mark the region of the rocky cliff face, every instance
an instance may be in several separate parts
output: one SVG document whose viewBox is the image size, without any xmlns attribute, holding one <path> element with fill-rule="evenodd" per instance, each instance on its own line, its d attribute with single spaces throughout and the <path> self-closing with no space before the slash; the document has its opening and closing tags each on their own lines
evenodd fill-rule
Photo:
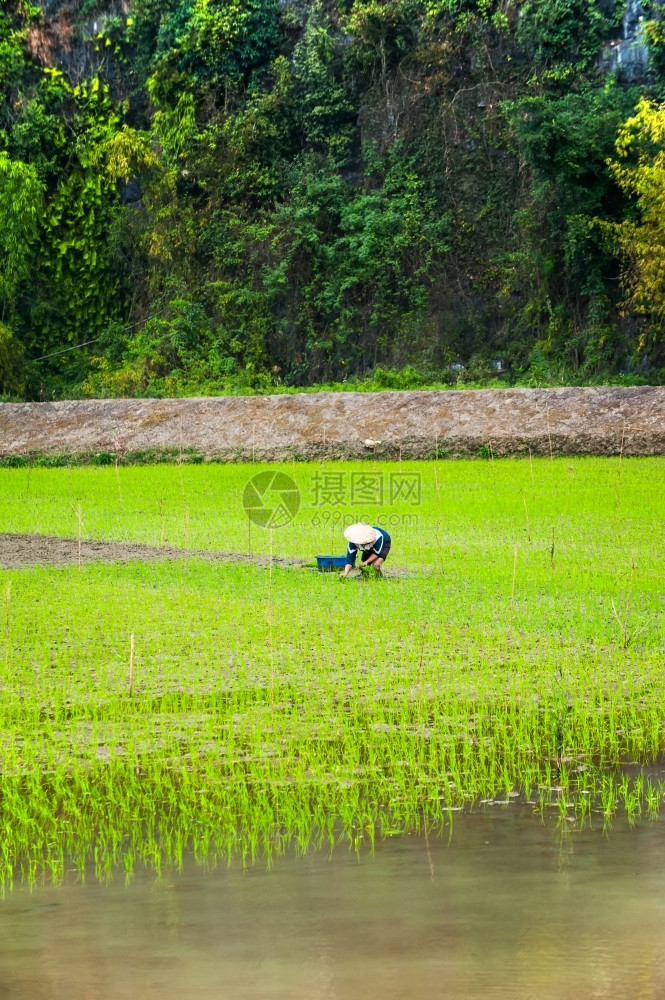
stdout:
<svg viewBox="0 0 665 1000">
<path fill-rule="evenodd" d="M 627 0 L 619 37 L 608 42 L 599 59 L 599 65 L 602 70 L 617 73 L 625 82 L 641 82 L 649 77 L 649 53 L 643 26 L 648 15 L 641 0 Z M 650 6 L 661 6 L 661 0 Z"/>
<path fill-rule="evenodd" d="M 43 0 L 35 5 L 43 11 L 42 22 L 31 29 L 28 45 L 32 57 L 48 65 L 57 65 L 74 77 L 83 76 L 93 68 L 90 64 L 91 52 L 84 53 L 86 41 L 94 37 L 108 19 L 119 15 L 126 16 L 130 9 L 130 0 L 105 0 L 96 5 L 94 13 L 86 14 L 83 0 Z M 643 0 L 626 0 L 623 18 L 617 36 L 608 41 L 599 58 L 599 68 L 606 72 L 615 72 L 626 82 L 642 82 L 649 77 L 649 55 L 643 29 L 644 20 L 654 16 L 656 9 L 663 6 L 663 0 L 650 0 L 648 11 Z M 306 17 L 307 4 L 300 0 L 281 0 L 282 6 L 299 10 Z M 615 0 L 600 3 L 611 11 L 615 6 Z"/>
<path fill-rule="evenodd" d="M 111 17 L 128 15 L 130 0 L 108 0 L 98 5 L 94 13 L 87 14 L 81 0 L 43 0 L 37 6 L 42 10 L 42 17 L 32 23 L 27 36 L 27 51 L 31 58 L 40 65 L 60 68 L 72 82 L 78 82 L 97 73 L 103 68 L 108 71 L 112 68 L 104 47 L 96 46 L 94 40 Z"/>
</svg>

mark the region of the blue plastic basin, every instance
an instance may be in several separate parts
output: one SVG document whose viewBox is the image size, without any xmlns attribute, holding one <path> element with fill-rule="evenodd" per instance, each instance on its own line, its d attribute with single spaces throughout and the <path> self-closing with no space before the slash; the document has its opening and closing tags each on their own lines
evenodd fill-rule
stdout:
<svg viewBox="0 0 665 1000">
<path fill-rule="evenodd" d="M 317 555 L 316 557 L 318 570 L 325 572 L 343 568 L 346 562 L 346 556 L 333 556 L 329 555 L 321 556 Z"/>
</svg>

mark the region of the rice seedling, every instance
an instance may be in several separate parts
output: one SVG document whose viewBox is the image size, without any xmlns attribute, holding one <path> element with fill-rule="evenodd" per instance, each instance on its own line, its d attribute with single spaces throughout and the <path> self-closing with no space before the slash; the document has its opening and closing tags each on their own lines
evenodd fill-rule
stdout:
<svg viewBox="0 0 665 1000">
<path fill-rule="evenodd" d="M 665 461 L 622 459 L 535 459 L 385 464 L 372 471 L 420 475 L 420 503 L 397 495 L 384 507 L 362 510 L 345 501 L 324 508 L 309 491 L 321 466 L 283 467 L 299 484 L 302 501 L 297 518 L 276 530 L 252 529 L 252 551 L 266 562 L 247 561 L 247 522 L 241 494 L 255 467 L 216 465 L 0 470 L 0 529 L 57 534 L 82 542 L 91 538 L 231 551 L 246 561 L 215 561 L 196 554 L 182 561 L 81 562 L 68 566 L 28 566 L 0 571 L 0 593 L 4 594 L 4 655 L 0 658 L 0 881 L 61 877 L 67 866 L 82 871 L 91 858 L 100 878 L 143 861 L 158 871 L 166 861 L 178 865 L 189 845 L 199 860 L 252 856 L 345 839 L 356 848 L 395 830 L 441 831 L 456 809 L 527 800 L 581 822 L 608 822 L 619 808 L 631 818 L 658 813 L 664 790 L 658 773 L 642 769 L 661 756 L 665 739 L 665 680 L 662 673 L 664 607 L 660 576 Z M 341 553 L 343 519 L 367 513 L 368 519 L 392 518 L 393 548 L 383 581 L 341 580 L 303 565 L 337 536 Z M 364 475 L 368 466 L 326 463 L 326 475 Z"/>
</svg>

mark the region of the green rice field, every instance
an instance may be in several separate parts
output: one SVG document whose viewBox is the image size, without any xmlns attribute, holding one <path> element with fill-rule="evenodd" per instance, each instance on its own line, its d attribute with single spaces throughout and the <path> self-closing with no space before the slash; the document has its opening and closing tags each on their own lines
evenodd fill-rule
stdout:
<svg viewBox="0 0 665 1000">
<path fill-rule="evenodd" d="M 189 848 L 202 863 L 223 857 L 251 857 L 342 840 L 361 850 L 383 835 L 412 830 L 452 833 L 455 812 L 524 800 L 573 824 L 609 823 L 615 814 L 657 816 L 665 790 L 649 770 L 665 749 L 663 541 L 665 530 L 665 459 L 523 459 L 385 463 L 25 468 L 0 470 L 0 531 L 189 549 L 191 557 L 25 566 L 0 571 L 0 880 L 54 878 L 93 863 L 99 876 L 143 862 L 155 868 L 180 861 Z M 387 527 L 394 541 L 383 579 L 316 572 L 314 556 L 344 553 L 343 525 L 359 518 Z M 243 506 L 247 481 L 263 470 L 279 471 L 296 481 L 301 501 L 291 521 L 271 529 L 250 521 Z M 237 561 L 208 558 L 208 551 L 235 554 Z"/>
</svg>

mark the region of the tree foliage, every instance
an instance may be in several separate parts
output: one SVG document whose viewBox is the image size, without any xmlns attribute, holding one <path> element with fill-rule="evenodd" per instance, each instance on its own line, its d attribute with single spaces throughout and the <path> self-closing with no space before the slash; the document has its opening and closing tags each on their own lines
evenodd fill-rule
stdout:
<svg viewBox="0 0 665 1000">
<path fill-rule="evenodd" d="M 618 183 L 627 195 L 633 198 L 637 210 L 635 216 L 624 219 L 614 227 L 625 253 L 624 283 L 627 293 L 625 308 L 641 318 L 639 346 L 662 360 L 665 354 L 665 104 L 643 99 L 638 104 L 633 115 L 621 126 L 616 144 L 617 159 L 612 161 L 611 168 Z"/>
<path fill-rule="evenodd" d="M 572 378 L 597 378 L 639 361 L 640 352 L 657 360 L 662 317 L 661 149 L 662 24 L 656 13 L 645 29 L 652 54 L 652 73 L 637 84 L 600 74 L 597 57 L 616 32 L 624 7 L 620 0 L 165 0 L 128 0 L 121 9 L 109 0 L 35 4 L 6 0 L 0 20 L 0 393 L 46 398 L 64 394 L 175 393 L 306 385 L 317 380 L 354 379 L 371 370 L 414 365 L 452 379 L 451 361 L 484 379 L 498 354 L 511 366 L 512 377 L 541 381 L 558 367 Z"/>
</svg>

